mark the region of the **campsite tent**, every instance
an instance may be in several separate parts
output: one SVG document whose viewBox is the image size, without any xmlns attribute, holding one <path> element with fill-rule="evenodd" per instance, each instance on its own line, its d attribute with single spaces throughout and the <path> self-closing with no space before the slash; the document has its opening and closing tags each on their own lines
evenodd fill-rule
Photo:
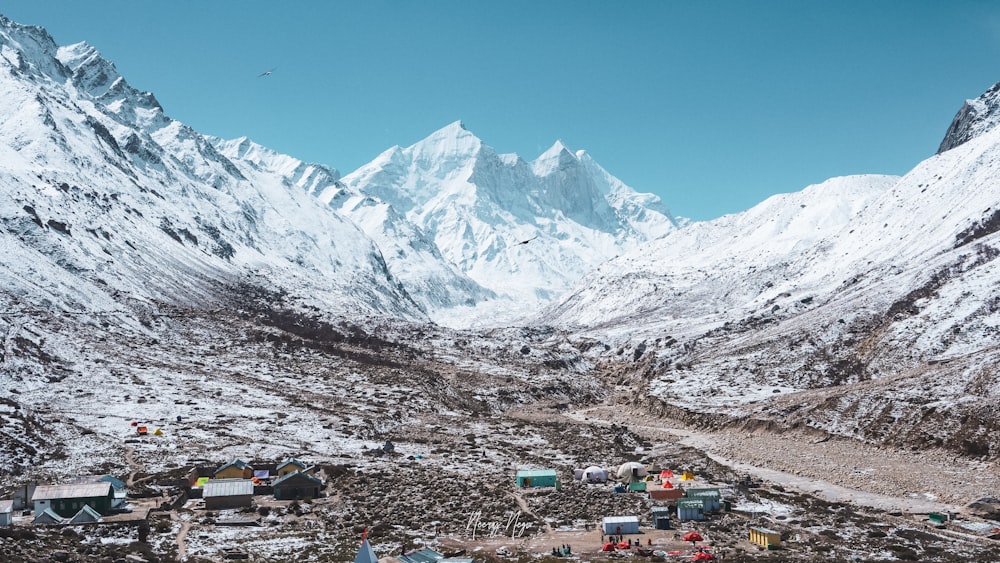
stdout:
<svg viewBox="0 0 1000 563">
<path fill-rule="evenodd" d="M 637 462 L 628 462 L 619 466 L 616 474 L 619 479 L 626 482 L 641 481 L 647 475 L 647 471 L 643 465 Z"/>
<path fill-rule="evenodd" d="M 355 558 L 353 563 L 378 563 L 378 559 L 366 537 L 365 537 Z"/>
<path fill-rule="evenodd" d="M 581 477 L 582 481 L 590 483 L 602 483 L 607 481 L 607 472 L 602 468 L 595 466 L 591 466 L 584 470 Z"/>
<path fill-rule="evenodd" d="M 668 479 L 673 478 L 676 476 L 674 474 L 670 469 L 661 471 L 660 475 L 660 479 L 664 480 Z"/>
</svg>

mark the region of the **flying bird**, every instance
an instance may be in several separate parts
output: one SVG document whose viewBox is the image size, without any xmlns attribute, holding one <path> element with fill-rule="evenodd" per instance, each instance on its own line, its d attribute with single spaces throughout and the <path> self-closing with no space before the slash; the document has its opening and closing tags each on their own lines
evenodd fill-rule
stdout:
<svg viewBox="0 0 1000 563">
<path fill-rule="evenodd" d="M 519 245 L 523 245 L 527 244 L 532 241 L 538 238 L 537 234 L 536 236 L 529 239 L 524 240 L 516 244 Z"/>
<path fill-rule="evenodd" d="M 277 67 L 274 67 L 258 75 L 258 77 L 270 76 L 274 71 Z"/>
</svg>

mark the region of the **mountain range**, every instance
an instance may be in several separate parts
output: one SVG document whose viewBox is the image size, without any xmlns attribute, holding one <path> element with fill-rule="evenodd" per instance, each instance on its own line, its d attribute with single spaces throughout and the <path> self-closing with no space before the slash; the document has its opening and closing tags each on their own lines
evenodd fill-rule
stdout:
<svg viewBox="0 0 1000 563">
<path fill-rule="evenodd" d="M 153 94 L 133 89 L 109 62 L 87 43 L 58 47 L 44 30 L 0 19 L 0 247 L 5 255 L 0 268 L 0 328 L 6 333 L 3 361 L 8 389 L 36 377 L 37 365 L 86 352 L 72 347 L 73 330 L 152 335 L 170 307 L 214 311 L 260 299 L 268 308 L 361 324 L 493 329 L 508 327 L 562 336 L 552 350 L 568 348 L 583 376 L 609 370 L 637 392 L 633 401 L 654 412 L 687 413 L 704 426 L 762 424 L 809 429 L 871 442 L 943 447 L 980 457 L 997 455 L 998 366 L 1000 210 L 1000 129 L 996 128 L 997 86 L 964 106 L 948 130 L 938 152 L 901 177 L 869 175 L 835 178 L 795 193 L 775 196 L 744 212 L 697 224 L 673 217 L 659 197 L 634 191 L 601 167 L 588 154 L 557 143 L 530 162 L 514 154 L 499 154 L 456 121 L 409 147 L 392 147 L 350 174 L 277 153 L 244 138 L 229 140 L 206 136 L 169 117 Z"/>
</svg>

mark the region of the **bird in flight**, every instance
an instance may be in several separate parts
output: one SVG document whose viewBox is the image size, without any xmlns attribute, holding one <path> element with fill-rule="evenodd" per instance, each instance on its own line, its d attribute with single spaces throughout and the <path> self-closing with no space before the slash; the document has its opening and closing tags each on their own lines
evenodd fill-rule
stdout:
<svg viewBox="0 0 1000 563">
<path fill-rule="evenodd" d="M 277 67 L 274 67 L 258 75 L 258 77 L 270 76 L 274 71 Z"/>
<path fill-rule="evenodd" d="M 517 245 L 525 245 L 534 240 L 538 238 L 537 234 L 536 236 L 526 240 L 520 241 L 522 242 L 517 243 Z"/>
</svg>

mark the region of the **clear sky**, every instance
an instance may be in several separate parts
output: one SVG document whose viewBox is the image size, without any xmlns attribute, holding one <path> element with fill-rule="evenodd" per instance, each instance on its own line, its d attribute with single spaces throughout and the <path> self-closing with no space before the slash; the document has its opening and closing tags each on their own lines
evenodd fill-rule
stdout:
<svg viewBox="0 0 1000 563">
<path fill-rule="evenodd" d="M 531 161 L 559 138 L 573 149 L 585 149 L 607 170 L 638 191 L 658 193 L 675 215 L 704 220 L 747 209 L 774 193 L 792 192 L 834 176 L 862 173 L 902 174 L 933 153 L 964 99 L 976 97 L 1000 79 L 1000 1 L 862 0 L 655 0 L 651 1 L 529 0 L 357 0 L 160 0 L 0 0 L 0 12 L 19 23 L 45 26 L 59 45 L 86 40 L 100 50 L 135 88 L 154 92 L 167 114 L 204 133 L 229 138 L 245 135 L 275 150 L 348 173 L 394 145 L 408 146 L 456 119 L 499 152 L 514 152 Z"/>
</svg>

